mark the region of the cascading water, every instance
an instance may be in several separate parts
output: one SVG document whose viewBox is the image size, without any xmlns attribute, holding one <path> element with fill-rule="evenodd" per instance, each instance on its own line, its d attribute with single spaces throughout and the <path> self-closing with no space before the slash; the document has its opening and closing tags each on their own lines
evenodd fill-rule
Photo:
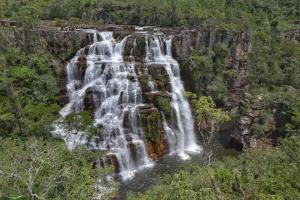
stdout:
<svg viewBox="0 0 300 200">
<path fill-rule="evenodd" d="M 93 97 L 96 107 L 94 115 L 95 121 L 95 125 L 102 127 L 101 137 L 86 142 L 89 148 L 102 150 L 108 152 L 108 154 L 115 155 L 118 161 L 119 174 L 123 180 L 129 179 L 136 171 L 146 167 L 152 166 L 152 162 L 148 157 L 145 146 L 144 139 L 144 134 L 140 128 L 139 115 L 137 106 L 142 103 L 142 95 L 133 64 L 125 64 L 122 57 L 125 39 L 118 43 L 114 39 L 111 32 L 105 32 L 99 33 L 103 41 L 98 42 L 94 31 L 94 43 L 88 48 L 87 63 L 87 67 L 82 87 L 76 78 L 77 62 L 79 57 L 83 55 L 83 49 L 79 50 L 76 55 L 67 66 L 68 79 L 68 83 L 67 87 L 70 101 L 60 112 L 63 117 L 73 112 L 78 113 L 84 109 L 84 98 L 85 94 L 88 89 L 93 91 Z M 125 115 L 128 115 L 130 124 L 126 131 L 123 125 Z M 133 158 L 130 149 L 130 144 L 134 149 L 137 157 Z M 132 80 L 128 80 L 129 75 Z"/>
<path fill-rule="evenodd" d="M 124 180 L 130 179 L 136 171 L 152 166 L 153 162 L 148 156 L 145 143 L 145 136 L 143 132 L 139 110 L 139 106 L 143 105 L 142 92 L 135 68 L 135 59 L 131 52 L 129 58 L 129 62 L 124 62 L 123 57 L 123 52 L 125 44 L 130 35 L 120 41 L 116 41 L 111 32 L 98 32 L 94 30 L 88 30 L 92 35 L 93 43 L 88 47 L 79 50 L 76 55 L 69 63 L 66 68 L 68 77 L 67 89 L 69 98 L 69 103 L 59 113 L 64 117 L 71 113 L 78 113 L 84 110 L 84 101 L 87 91 L 92 91 L 93 100 L 95 108 L 94 112 L 95 126 L 101 127 L 101 135 L 94 136 L 89 138 L 81 132 L 71 131 L 66 130 L 62 124 L 55 124 L 56 128 L 53 132 L 54 135 L 62 137 L 65 141 L 70 149 L 72 149 L 79 145 L 85 144 L 88 148 L 107 152 L 108 155 L 115 156 L 120 177 Z M 162 123 L 165 133 L 165 137 L 169 147 L 170 154 L 177 154 L 183 159 L 189 159 L 188 153 L 192 153 L 199 152 L 200 148 L 196 143 L 193 128 L 193 120 L 190 107 L 184 96 L 184 88 L 180 79 L 179 66 L 178 62 L 171 55 L 172 41 L 162 34 L 152 34 L 145 32 L 141 32 L 145 39 L 145 65 L 155 64 L 159 64 L 163 65 L 169 77 L 169 81 L 171 86 L 171 106 L 175 115 L 173 124 L 168 124 L 163 112 L 161 113 Z M 86 57 L 86 63 L 87 67 L 83 77 L 79 78 L 78 63 L 80 58 Z M 150 77 L 149 86 L 152 92 L 157 92 L 157 87 L 154 80 Z M 136 47 L 136 39 L 134 39 L 133 49 Z M 126 128 L 124 124 L 125 120 L 127 121 Z M 101 37 L 101 41 L 97 40 Z"/>
<path fill-rule="evenodd" d="M 184 152 L 197 153 L 200 151 L 200 147 L 196 144 L 196 140 L 194 135 L 193 120 L 190 107 L 187 101 L 184 97 L 184 92 L 185 92 L 180 76 L 179 65 L 177 61 L 172 57 L 171 48 L 172 50 L 172 38 L 168 39 L 163 35 L 159 34 L 158 35 L 154 34 L 153 37 L 146 37 L 146 60 L 148 63 L 163 64 L 169 76 L 172 91 L 172 98 L 171 105 L 173 109 L 176 116 L 176 122 L 172 131 L 164 119 L 164 127 L 166 135 L 170 148 L 169 150 L 171 154 L 176 153 L 183 159 L 187 159 L 190 157 Z M 165 55 L 162 51 L 162 46 L 161 41 L 165 44 Z"/>
</svg>

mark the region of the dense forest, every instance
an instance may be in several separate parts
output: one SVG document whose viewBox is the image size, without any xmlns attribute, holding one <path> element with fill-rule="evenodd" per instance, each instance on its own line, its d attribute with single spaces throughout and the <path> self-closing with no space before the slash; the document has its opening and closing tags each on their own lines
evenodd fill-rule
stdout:
<svg viewBox="0 0 300 200">
<path fill-rule="evenodd" d="M 170 29 L 216 30 L 248 33 L 251 37 L 250 50 L 245 59 L 248 67 L 242 78 L 242 86 L 238 86 L 244 95 L 236 110 L 229 106 L 230 99 L 237 86 L 229 81 L 241 78 L 241 73 L 228 68 L 233 49 L 221 42 L 210 47 L 193 50 L 191 54 L 179 60 L 182 77 L 186 90 L 186 98 L 190 102 L 195 122 L 196 133 L 204 152 L 203 161 L 197 165 L 188 162 L 173 173 L 161 175 L 155 185 L 140 193 L 128 192 L 127 199 L 191 199 L 222 200 L 229 199 L 282 200 L 293 200 L 300 199 L 300 33 L 300 1 L 296 0 L 110 0 L 0 0 L 0 165 L 0 199 L 36 199 L 97 199 L 97 192 L 102 190 L 95 187 L 96 180 L 112 188 L 101 198 L 108 199 L 120 199 L 118 189 L 120 182 L 102 180 L 105 175 L 112 172 L 112 168 L 96 167 L 94 161 L 103 157 L 102 153 L 91 151 L 82 145 L 70 151 L 61 139 L 52 137 L 53 123 L 60 118 L 59 112 L 63 106 L 60 100 L 60 90 L 57 76 L 62 68 L 74 55 L 81 45 L 77 43 L 75 49 L 65 48 L 63 54 L 55 54 L 45 46 L 36 47 L 34 32 L 46 26 L 62 30 L 80 28 L 100 27 L 110 24 L 121 25 L 152 26 Z M 237 122 L 244 120 L 247 127 L 248 135 L 238 135 L 248 139 L 245 145 L 230 144 L 224 145 L 227 150 L 233 148 L 238 150 L 218 157 L 213 145 L 232 132 Z M 75 114 L 71 114 L 63 119 L 69 130 L 85 131 L 92 135 L 96 132 L 91 115 L 86 111 Z M 165 111 L 167 120 L 170 113 L 167 103 L 162 97 L 153 104 Z M 160 140 L 153 135 L 148 136 L 153 143 Z M 248 116 L 255 112 L 254 120 L 248 123 Z M 21 38 L 16 40 L 14 32 L 18 32 Z M 151 131 L 158 127 L 150 127 Z M 250 142 L 255 140 L 255 146 Z"/>
</svg>

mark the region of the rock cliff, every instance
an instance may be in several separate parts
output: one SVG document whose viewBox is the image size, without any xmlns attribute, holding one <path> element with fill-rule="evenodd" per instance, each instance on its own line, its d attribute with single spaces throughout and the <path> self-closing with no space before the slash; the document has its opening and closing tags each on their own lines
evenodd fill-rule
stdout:
<svg viewBox="0 0 300 200">
<path fill-rule="evenodd" d="M 226 58 L 226 65 L 223 72 L 224 82 L 229 91 L 228 98 L 223 106 L 224 109 L 233 113 L 239 111 L 241 103 L 247 99 L 247 89 L 249 84 L 246 79 L 247 73 L 249 69 L 248 54 L 251 50 L 253 40 L 251 34 L 243 31 L 239 32 L 224 30 L 212 29 L 194 30 L 179 28 L 161 28 L 160 31 L 166 34 L 173 36 L 172 45 L 172 52 L 175 58 L 181 63 L 196 50 L 199 51 L 206 48 L 212 48 L 215 44 L 220 43 L 224 44 L 229 50 L 229 54 Z M 170 98 L 168 94 L 170 90 L 166 72 L 163 67 L 157 65 L 151 66 L 145 71 L 143 67 L 143 59 L 145 56 L 145 41 L 141 35 L 136 32 L 136 27 L 132 26 L 119 26 L 108 25 L 101 27 L 93 27 L 100 31 L 113 31 L 115 39 L 120 40 L 130 34 L 133 35 L 125 45 L 124 56 L 125 61 L 130 61 L 132 55 L 135 58 L 137 74 L 143 91 L 143 97 L 147 105 L 139 109 L 144 122 L 144 127 L 156 127 L 147 129 L 150 144 L 148 148 L 152 156 L 157 158 L 161 157 L 165 148 L 161 132 L 163 131 L 159 111 L 165 111 L 167 120 L 172 120 L 172 112 L 170 112 L 169 104 Z M 54 69 L 57 76 L 57 81 L 60 91 L 59 97 L 61 105 L 65 105 L 68 100 L 66 93 L 66 76 L 65 65 L 74 55 L 78 49 L 88 47 L 92 41 L 92 34 L 82 29 L 69 28 L 65 29 L 54 27 L 42 26 L 35 29 L 25 31 L 14 26 L 14 24 L 6 24 L 1 26 L 1 32 L 0 39 L 3 41 L 0 46 L 0 50 L 10 47 L 26 48 L 32 51 L 48 51 L 53 56 L 53 60 L 49 65 Z M 252 139 L 247 136 L 249 131 L 244 124 L 251 123 L 246 116 L 239 116 L 228 130 L 229 134 L 226 144 L 233 144 L 239 148 L 250 147 Z M 188 68 L 181 68 L 181 76 L 187 90 L 197 92 L 191 78 L 192 70 Z M 79 60 L 78 77 L 83 77 L 86 67 L 86 60 L 84 56 Z M 93 111 L 93 105 L 91 99 L 87 93 L 85 100 L 86 108 Z M 157 88 L 158 92 L 154 93 L 150 93 L 149 82 L 154 82 Z M 142 31 L 149 31 L 158 30 L 155 27 L 148 27 Z M 155 138 L 152 137 L 156 134 Z"/>
</svg>

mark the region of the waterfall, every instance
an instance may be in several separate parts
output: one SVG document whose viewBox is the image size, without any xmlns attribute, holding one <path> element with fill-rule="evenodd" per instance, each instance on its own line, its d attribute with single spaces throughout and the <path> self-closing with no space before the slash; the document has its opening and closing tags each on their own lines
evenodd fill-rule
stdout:
<svg viewBox="0 0 300 200">
<path fill-rule="evenodd" d="M 189 104 L 184 97 L 184 92 L 185 92 L 180 76 L 179 64 L 172 56 L 171 50 L 172 48 L 172 38 L 167 39 L 164 35 L 158 34 L 154 34 L 153 37 L 146 37 L 146 48 L 147 54 L 146 61 L 150 63 L 163 64 L 169 76 L 172 91 L 172 98 L 171 105 L 173 109 L 176 116 L 176 125 L 171 132 L 169 127 L 164 119 L 164 127 L 166 134 L 167 139 L 171 148 L 171 154 L 173 150 L 183 159 L 189 159 L 189 155 L 185 152 L 196 153 L 200 152 L 200 147 L 196 143 L 194 132 L 193 124 L 194 124 Z M 162 48 L 163 47 L 162 42 L 166 45 L 165 54 L 163 53 Z"/>
<path fill-rule="evenodd" d="M 149 158 L 146 146 L 145 134 L 143 133 L 141 118 L 139 112 L 139 106 L 143 104 L 143 100 L 142 91 L 135 66 L 135 59 L 133 53 L 133 49 L 130 49 L 129 62 L 125 62 L 123 59 L 125 45 L 128 39 L 131 35 L 124 37 L 121 41 L 117 41 L 113 36 L 113 32 L 98 32 L 94 30 L 87 30 L 91 35 L 92 44 L 79 50 L 66 66 L 68 82 L 66 86 L 68 92 L 69 102 L 60 112 L 61 116 L 64 117 L 72 113 L 78 113 L 84 110 L 84 100 L 87 92 L 91 90 L 94 107 L 94 111 L 93 115 L 95 120 L 94 125 L 101 129 L 101 134 L 92 136 L 88 138 L 83 132 L 79 132 L 75 130 L 68 130 L 61 124 L 55 124 L 54 135 L 62 137 L 70 149 L 74 148 L 78 145 L 85 145 L 90 149 L 105 151 L 108 156 L 113 156 L 117 161 L 118 175 L 123 180 L 128 180 L 138 171 L 153 166 L 153 161 Z M 177 61 L 172 57 L 172 39 L 160 34 L 143 32 L 142 34 L 145 40 L 145 51 L 144 65 L 155 64 L 162 64 L 168 75 L 171 88 L 171 105 L 175 117 L 173 124 L 168 124 L 163 112 L 161 112 L 162 123 L 165 134 L 165 138 L 169 148 L 169 153 L 178 155 L 183 159 L 189 159 L 188 153 L 195 153 L 199 152 L 200 148 L 196 143 L 193 128 L 193 120 L 190 107 L 187 101 L 184 97 L 184 88 L 180 78 L 179 65 Z M 78 65 L 82 57 L 86 62 L 86 67 L 84 73 L 80 72 Z M 153 78 L 150 76 L 149 86 L 152 92 L 157 92 L 157 87 Z M 137 48 L 136 39 L 134 39 L 134 43 L 132 48 Z M 147 73 L 147 66 L 144 72 Z"/>
</svg>

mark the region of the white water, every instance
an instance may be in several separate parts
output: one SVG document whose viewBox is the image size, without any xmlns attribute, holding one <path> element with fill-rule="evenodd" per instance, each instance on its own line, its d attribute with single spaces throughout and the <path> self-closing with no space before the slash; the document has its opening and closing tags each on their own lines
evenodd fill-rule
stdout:
<svg viewBox="0 0 300 200">
<path fill-rule="evenodd" d="M 95 121 L 95 125 L 103 127 L 100 138 L 86 142 L 91 149 L 99 149 L 108 152 L 109 155 L 115 155 L 118 161 L 119 174 L 123 180 L 131 179 L 135 172 L 142 169 L 154 165 L 148 157 L 145 146 L 144 139 L 144 134 L 140 128 L 139 115 L 137 105 L 142 103 L 142 93 L 135 72 L 133 64 L 125 64 L 122 57 L 124 45 L 126 38 L 117 43 L 110 32 L 105 32 L 99 33 L 102 39 L 99 43 L 97 40 L 97 33 L 94 32 L 94 43 L 88 48 L 87 63 L 87 67 L 82 87 L 76 89 L 80 84 L 76 78 L 77 68 L 77 61 L 79 57 L 83 55 L 83 50 L 79 50 L 76 55 L 67 66 L 68 80 L 67 87 L 70 101 L 60 112 L 63 117 L 73 112 L 78 113 L 84 109 L 84 97 L 87 90 L 88 89 L 93 91 L 93 98 L 96 108 L 94 115 Z M 129 116 L 129 126 L 125 131 L 123 124 L 125 115 Z M 128 144 L 131 143 L 136 153 L 136 159 L 132 158 L 132 154 Z M 133 81 L 128 80 L 128 76 L 132 77 Z"/>
<path fill-rule="evenodd" d="M 93 44 L 88 47 L 88 52 L 84 49 L 80 49 L 75 56 L 66 67 L 68 78 L 67 91 L 68 89 L 69 103 L 59 113 L 64 117 L 71 113 L 78 113 L 84 110 L 84 100 L 87 90 L 92 91 L 94 105 L 95 109 L 94 113 L 95 125 L 101 127 L 101 135 L 92 137 L 88 139 L 83 132 L 70 131 L 60 124 L 55 125 L 54 135 L 62 137 L 70 149 L 74 148 L 78 145 L 84 144 L 91 149 L 106 151 L 108 155 L 112 155 L 116 157 L 118 162 L 119 175 L 122 180 L 127 180 L 133 177 L 136 172 L 145 168 L 153 166 L 153 163 L 148 156 L 145 145 L 145 139 L 138 110 L 138 106 L 143 104 L 141 88 L 135 71 L 134 58 L 131 52 L 128 64 L 123 61 L 123 50 L 127 39 L 130 35 L 126 37 L 121 41 L 116 41 L 111 32 L 103 32 L 99 33 L 94 30 L 88 30 L 92 34 Z M 145 33 L 141 33 L 145 35 L 146 49 L 146 55 L 145 60 L 146 64 L 163 64 L 168 74 L 171 87 L 171 105 L 175 116 L 173 124 L 168 124 L 162 112 L 162 121 L 165 132 L 165 137 L 169 147 L 169 153 L 178 155 L 183 159 L 189 159 L 188 153 L 198 153 L 201 149 L 196 143 L 193 128 L 193 120 L 190 107 L 184 96 L 184 88 L 180 79 L 179 64 L 172 56 L 171 51 L 172 39 L 167 39 L 164 35 L 160 35 Z M 84 77 L 80 77 L 78 69 L 78 59 L 86 55 L 87 65 Z M 149 86 L 152 92 L 157 91 L 157 87 L 152 77 Z M 134 41 L 133 49 L 136 47 L 136 41 Z M 99 35 L 103 40 L 98 41 Z M 123 126 L 126 120 L 126 127 Z"/>
<path fill-rule="evenodd" d="M 164 119 L 164 127 L 166 135 L 170 148 L 169 150 L 171 154 L 175 153 L 183 159 L 189 159 L 187 152 L 192 153 L 199 153 L 201 149 L 197 144 L 195 138 L 193 124 L 194 124 L 191 112 L 191 109 L 187 101 L 184 97 L 184 92 L 185 92 L 180 76 L 179 65 L 177 61 L 172 57 L 171 48 L 172 50 L 172 39 L 168 39 L 163 35 L 153 35 L 153 37 L 146 37 L 146 45 L 147 49 L 146 57 L 146 61 L 150 63 L 163 64 L 169 76 L 172 92 L 172 98 L 171 105 L 174 111 L 176 118 L 176 122 L 171 133 L 170 128 Z M 163 45 L 162 43 L 164 43 L 166 47 L 165 51 L 166 53 L 164 54 L 162 49 Z"/>
</svg>

